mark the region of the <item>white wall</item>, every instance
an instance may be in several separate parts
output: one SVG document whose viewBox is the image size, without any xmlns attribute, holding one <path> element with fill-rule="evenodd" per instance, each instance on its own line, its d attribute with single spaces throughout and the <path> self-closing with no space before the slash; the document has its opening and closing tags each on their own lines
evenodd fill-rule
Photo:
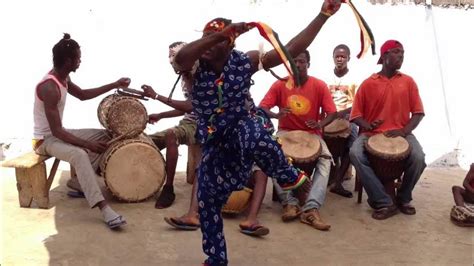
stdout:
<svg viewBox="0 0 474 266">
<path fill-rule="evenodd" d="M 62 32 L 68 32 L 82 46 L 82 63 L 80 69 L 71 75 L 74 82 L 84 89 L 104 84 L 126 75 L 132 78 L 131 88 L 138 88 L 145 83 L 151 85 L 161 93 L 167 95 L 176 77 L 168 64 L 167 45 L 176 40 L 191 41 L 200 37 L 203 25 L 209 20 L 218 16 L 230 18 L 234 21 L 263 21 L 278 32 L 282 41 L 286 42 L 303 28 L 319 11 L 322 1 L 306 0 L 263 0 L 254 5 L 247 0 L 200 0 L 148 1 L 81 1 L 63 0 L 49 1 L 17 0 L 0 2 L 0 71 L 2 78 L 2 96 L 0 106 L 0 140 L 29 139 L 31 135 L 33 91 L 35 85 L 52 66 L 51 48 L 62 36 Z M 470 136 L 473 128 L 469 111 L 473 97 L 469 64 L 473 62 L 474 56 L 469 47 L 474 43 L 474 10 L 466 10 L 433 8 L 432 13 L 421 6 L 405 5 L 371 5 L 363 1 L 353 1 L 366 19 L 374 33 L 378 49 L 386 39 L 397 39 L 405 45 L 405 60 L 402 71 L 414 77 L 418 84 L 425 107 L 426 117 L 415 132 L 425 149 L 428 163 L 457 148 L 462 152 L 460 163 L 464 168 L 474 159 L 474 142 Z M 340 12 L 329 20 L 309 49 L 312 56 L 310 74 L 321 77 L 332 68 L 332 48 L 339 43 L 349 44 L 353 54 L 349 69 L 359 73 L 361 78 L 379 70 L 376 64 L 378 56 L 368 55 L 359 61 L 355 56 L 359 50 L 359 32 L 353 15 L 347 6 L 343 6 Z M 69 128 L 100 127 L 96 114 L 97 106 L 102 97 L 83 103 L 69 96 L 63 124 Z M 255 85 L 251 91 L 258 103 L 275 78 L 268 73 L 262 72 L 254 75 Z M 254 30 L 237 39 L 237 48 L 244 51 L 257 48 L 262 39 Z M 178 119 L 168 119 L 146 129 L 151 132 L 169 127 L 177 123 Z M 150 113 L 167 110 L 165 106 L 154 101 L 145 103 Z M 183 147 L 178 167 L 184 170 L 186 153 Z M 283 68 L 277 68 L 277 72 L 284 76 Z M 175 97 L 182 97 L 178 90 Z M 445 104 L 449 114 L 447 118 Z"/>
</svg>

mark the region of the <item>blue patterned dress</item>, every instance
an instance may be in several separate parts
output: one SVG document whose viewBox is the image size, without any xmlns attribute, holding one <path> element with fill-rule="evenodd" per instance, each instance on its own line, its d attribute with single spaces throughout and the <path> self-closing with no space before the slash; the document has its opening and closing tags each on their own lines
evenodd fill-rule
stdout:
<svg viewBox="0 0 474 266">
<path fill-rule="evenodd" d="M 202 159 L 198 172 L 198 194 L 199 214 L 203 239 L 203 251 L 209 256 L 205 263 L 212 265 L 227 265 L 227 254 L 221 214 L 221 208 L 226 202 L 232 191 L 243 189 L 251 174 L 251 168 L 254 162 L 269 176 L 276 178 L 279 183 L 292 183 L 298 178 L 298 171 L 288 164 L 279 144 L 273 139 L 268 131 L 272 127 L 269 119 L 259 111 L 252 108 L 246 108 L 246 100 L 250 98 L 249 91 L 251 84 L 251 64 L 247 55 L 239 51 L 233 50 L 224 68 L 222 73 L 218 74 L 206 68 L 205 64 L 201 63 L 194 77 L 195 81 L 192 93 L 193 110 L 198 115 L 196 136 L 198 141 L 202 144 Z"/>
</svg>

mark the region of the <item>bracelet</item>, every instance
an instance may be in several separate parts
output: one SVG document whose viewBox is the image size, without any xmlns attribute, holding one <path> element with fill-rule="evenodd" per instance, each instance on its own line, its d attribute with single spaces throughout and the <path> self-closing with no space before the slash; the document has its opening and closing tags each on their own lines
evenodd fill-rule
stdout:
<svg viewBox="0 0 474 266">
<path fill-rule="evenodd" d="M 154 98 L 156 100 L 158 100 L 159 96 L 157 93 Z"/>
<path fill-rule="evenodd" d="M 331 13 L 323 11 L 320 12 L 320 13 L 328 17 L 331 17 L 333 15 Z"/>
</svg>

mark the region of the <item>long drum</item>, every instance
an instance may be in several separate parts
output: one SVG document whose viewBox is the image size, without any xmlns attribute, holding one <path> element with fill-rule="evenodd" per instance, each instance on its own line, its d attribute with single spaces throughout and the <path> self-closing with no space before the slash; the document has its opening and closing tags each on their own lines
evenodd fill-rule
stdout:
<svg viewBox="0 0 474 266">
<path fill-rule="evenodd" d="M 112 94 L 104 98 L 100 103 L 98 107 L 98 118 L 101 125 L 111 132 L 114 137 L 127 136 L 125 137 L 131 138 L 135 137 L 142 133 L 146 126 L 148 118 L 146 109 L 142 103 L 135 98 L 116 94 Z"/>
<path fill-rule="evenodd" d="M 282 147 L 285 156 L 291 158 L 294 162 L 299 163 L 303 163 L 314 162 L 319 156 L 321 152 L 321 145 L 319 140 L 315 138 L 312 134 L 305 131 L 299 130 L 295 130 L 286 132 L 278 137 Z"/>
<path fill-rule="evenodd" d="M 146 199 L 154 195 L 163 185 L 165 178 L 165 162 L 162 155 L 153 143 L 144 135 L 140 135 L 139 137 L 116 142 L 110 146 L 104 154 L 100 164 L 100 168 L 107 187 L 115 197 L 123 201 L 130 202 L 138 202 Z"/>
<path fill-rule="evenodd" d="M 411 146 L 405 138 L 399 136 L 393 138 L 387 137 L 383 134 L 377 134 L 370 137 L 365 144 L 366 149 L 369 161 L 376 175 L 380 178 L 383 183 L 389 182 L 400 177 L 404 171 L 406 160 L 411 152 Z"/>
</svg>

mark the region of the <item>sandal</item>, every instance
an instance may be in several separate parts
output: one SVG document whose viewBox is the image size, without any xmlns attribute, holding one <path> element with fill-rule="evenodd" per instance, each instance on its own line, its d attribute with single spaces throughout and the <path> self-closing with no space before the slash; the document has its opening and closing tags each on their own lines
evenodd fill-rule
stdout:
<svg viewBox="0 0 474 266">
<path fill-rule="evenodd" d="M 394 215 L 397 214 L 398 210 L 397 206 L 393 204 L 390 206 L 377 209 L 372 213 L 372 218 L 376 219 L 377 220 L 383 220 L 389 218 Z"/>
<path fill-rule="evenodd" d="M 112 229 L 116 229 L 121 226 L 127 224 L 126 220 L 120 215 L 115 218 L 111 220 L 106 222 L 109 228 Z"/>
<path fill-rule="evenodd" d="M 416 210 L 415 207 L 408 203 L 403 204 L 399 202 L 398 207 L 400 211 L 401 212 L 407 215 L 412 215 L 416 214 Z"/>
<path fill-rule="evenodd" d="M 155 204 L 155 208 L 158 209 L 162 209 L 167 208 L 171 206 L 175 199 L 175 195 L 174 193 L 173 186 L 164 185 L 162 191 Z"/>
<path fill-rule="evenodd" d="M 164 217 L 165 222 L 172 226 L 173 227 L 180 230 L 190 231 L 199 229 L 200 228 L 200 224 L 195 224 L 187 223 L 182 221 L 181 222 L 179 218 L 171 217 Z"/>
<path fill-rule="evenodd" d="M 251 236 L 263 236 L 269 234 L 270 230 L 266 227 L 262 225 L 256 224 L 252 224 L 254 225 L 248 226 L 239 225 L 241 234 L 242 233 Z"/>
</svg>

